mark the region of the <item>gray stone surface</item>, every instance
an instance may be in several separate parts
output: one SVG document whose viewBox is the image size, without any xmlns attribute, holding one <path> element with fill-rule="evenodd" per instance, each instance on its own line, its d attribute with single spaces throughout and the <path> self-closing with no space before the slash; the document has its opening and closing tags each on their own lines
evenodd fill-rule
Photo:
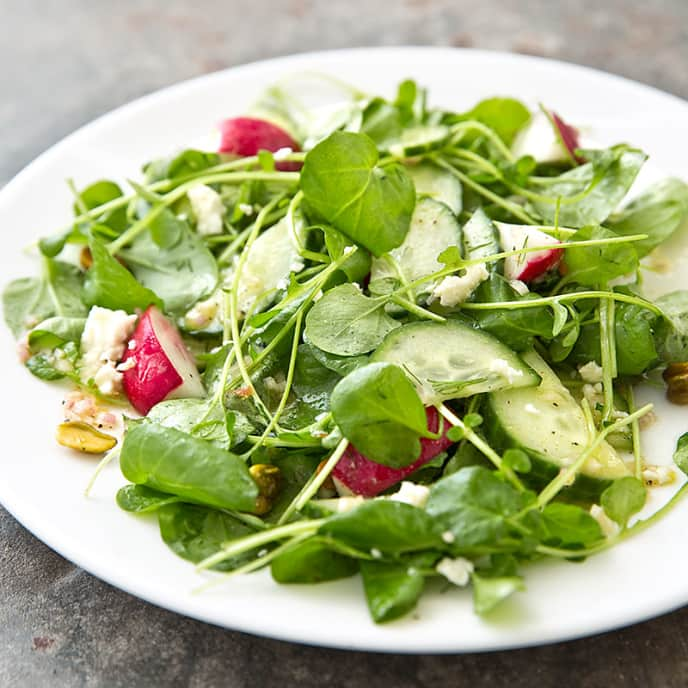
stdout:
<svg viewBox="0 0 688 688">
<path fill-rule="evenodd" d="M 531 53 L 585 64 L 625 75 L 688 98 L 688 3 L 684 0 L 580 0 L 571 3 L 552 0 L 411 0 L 405 1 L 211 0 L 193 3 L 180 0 L 0 0 L 0 185 L 38 154 L 81 124 L 133 98 L 179 80 L 256 59 L 306 50 L 369 45 L 418 44 L 466 46 Z M 310 648 L 224 631 L 160 610 L 112 588 L 71 565 L 33 537 L 0 508 L 0 686 L 238 686 L 434 686 L 611 686 L 676 687 L 688 685 L 688 610 L 599 637 L 541 648 L 492 654 L 448 657 L 375 655 Z"/>
</svg>

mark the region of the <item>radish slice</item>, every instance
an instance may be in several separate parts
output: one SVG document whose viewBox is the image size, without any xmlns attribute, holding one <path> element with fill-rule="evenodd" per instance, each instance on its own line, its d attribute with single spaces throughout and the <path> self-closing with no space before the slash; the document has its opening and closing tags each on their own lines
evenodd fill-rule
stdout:
<svg viewBox="0 0 688 688">
<path fill-rule="evenodd" d="M 519 280 L 526 283 L 534 281 L 542 277 L 549 271 L 557 267 L 562 257 L 562 248 L 556 248 L 509 256 L 505 259 L 504 268 L 504 276 L 509 280 Z M 531 226 L 495 222 L 500 236 L 500 243 L 504 251 L 509 251 L 521 249 L 531 246 L 540 246 L 560 243 L 557 239 Z"/>
<path fill-rule="evenodd" d="M 219 125 L 221 140 L 218 152 L 232 154 L 244 157 L 256 155 L 260 150 L 266 150 L 274 153 L 282 149 L 300 150 L 298 143 L 283 129 L 265 120 L 246 117 L 240 117 L 223 120 Z M 276 162 L 276 169 L 283 171 L 297 171 L 302 167 L 301 163 L 295 162 Z"/>
<path fill-rule="evenodd" d="M 401 481 L 454 443 L 445 435 L 451 427 L 445 420 L 443 436 L 436 440 L 421 438 L 421 453 L 418 459 L 410 465 L 403 468 L 393 468 L 376 463 L 368 459 L 355 449 L 354 445 L 349 445 L 347 449 L 335 467 L 332 474 L 335 484 L 340 495 L 353 494 L 369 497 L 375 496 L 389 487 Z M 436 432 L 439 427 L 439 415 L 435 407 L 427 407 L 426 412 L 428 428 L 431 432 Z"/>
<path fill-rule="evenodd" d="M 137 411 L 144 415 L 158 402 L 168 399 L 193 397 L 197 398 L 206 396 L 202 385 L 199 372 L 178 331 L 156 306 L 150 306 L 140 318 L 133 335 L 129 342 L 120 367 L 123 372 L 123 386 L 128 399 Z"/>
<path fill-rule="evenodd" d="M 574 152 L 580 147 L 579 142 L 579 133 L 577 129 L 563 121 L 553 110 L 549 112 L 554 127 L 558 130 L 561 140 L 571 156 L 576 162 L 581 163 L 586 161 Z"/>
</svg>

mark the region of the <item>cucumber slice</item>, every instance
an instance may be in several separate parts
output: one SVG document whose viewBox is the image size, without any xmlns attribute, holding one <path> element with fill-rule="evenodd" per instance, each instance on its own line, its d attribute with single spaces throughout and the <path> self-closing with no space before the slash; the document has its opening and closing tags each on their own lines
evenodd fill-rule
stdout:
<svg viewBox="0 0 688 688">
<path fill-rule="evenodd" d="M 444 323 L 428 322 L 415 322 L 400 327 L 388 334 L 370 360 L 391 362 L 403 368 L 416 385 L 418 393 L 425 405 L 435 404 L 448 399 L 456 399 L 507 388 L 536 386 L 540 381 L 539 376 L 514 352 L 492 336 L 457 320 L 450 320 Z"/>
<path fill-rule="evenodd" d="M 539 386 L 526 389 L 513 389 L 494 392 L 488 396 L 485 412 L 485 427 L 490 441 L 500 451 L 511 447 L 522 448 L 532 459 L 532 470 L 527 476 L 540 485 L 550 481 L 562 468 L 572 464 L 585 448 L 589 440 L 585 419 L 582 409 L 556 375 L 535 351 L 524 353 L 522 358 L 542 377 Z M 574 484 L 567 492 L 571 497 L 596 499 L 612 480 L 631 474 L 624 461 L 607 442 L 603 442 L 583 467 Z"/>
<path fill-rule="evenodd" d="M 393 279 L 398 280 L 402 278 L 406 282 L 410 282 L 440 270 L 444 266 L 436 260 L 438 255 L 450 246 L 458 246 L 460 242 L 460 226 L 454 215 L 446 205 L 428 198 L 421 198 L 417 203 L 413 214 L 409 230 L 402 244 L 380 258 L 373 259 L 371 269 L 370 292 L 375 293 L 385 293 L 385 284 L 381 280 Z M 429 294 L 435 286 L 435 282 L 429 282 L 418 287 L 415 291 L 416 296 Z"/>
<path fill-rule="evenodd" d="M 498 233 L 495 226 L 482 209 L 478 208 L 462 229 L 462 237 L 465 257 L 472 260 L 486 257 L 501 252 Z M 489 264 L 494 267 L 495 263 Z"/>
<path fill-rule="evenodd" d="M 433 126 L 420 126 L 408 128 L 403 130 L 400 140 L 389 145 L 389 151 L 394 157 L 401 158 L 406 158 L 421 155 L 442 148 L 449 140 L 451 136 L 451 131 L 448 127 L 441 125 Z"/>
<path fill-rule="evenodd" d="M 416 165 L 409 165 L 405 168 L 413 181 L 418 195 L 427 196 L 446 205 L 457 215 L 461 212 L 463 204 L 462 186 L 459 180 L 453 175 L 438 166 L 428 162 L 424 162 Z"/>
</svg>

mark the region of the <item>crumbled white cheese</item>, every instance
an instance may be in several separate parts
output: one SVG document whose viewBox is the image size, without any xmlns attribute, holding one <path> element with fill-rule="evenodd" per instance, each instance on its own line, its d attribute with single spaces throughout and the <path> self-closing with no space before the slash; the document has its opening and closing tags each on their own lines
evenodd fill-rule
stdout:
<svg viewBox="0 0 688 688">
<path fill-rule="evenodd" d="M 578 371 L 584 381 L 584 382 L 593 384 L 603 382 L 603 368 L 594 361 L 590 361 L 583 365 L 579 366 Z"/>
<path fill-rule="evenodd" d="M 403 481 L 398 491 L 390 496 L 391 500 L 408 504 L 420 508 L 424 507 L 428 499 L 430 490 L 427 486 L 419 485 L 409 481 Z"/>
<path fill-rule="evenodd" d="M 121 363 L 116 366 L 116 370 L 120 372 L 125 372 L 135 367 L 137 362 L 136 357 L 130 356 L 125 362 Z"/>
<path fill-rule="evenodd" d="M 283 147 L 274 152 L 273 153 L 273 159 L 276 161 L 283 161 L 287 159 L 293 152 L 292 148 L 288 147 Z"/>
<path fill-rule="evenodd" d="M 254 213 L 254 209 L 252 205 L 244 203 L 237 204 L 239 209 L 245 216 L 250 216 Z"/>
<path fill-rule="evenodd" d="M 347 246 L 345 246 L 343 250 L 343 255 L 347 256 L 351 254 L 355 249 L 355 247 L 351 245 Z"/>
<path fill-rule="evenodd" d="M 376 559 L 379 559 L 383 557 L 382 552 L 378 549 L 373 547 L 370 551 L 371 556 Z"/>
<path fill-rule="evenodd" d="M 102 394 L 111 395 L 117 393 L 121 384 L 122 374 L 115 369 L 116 365 L 123 356 L 127 342 L 135 327 L 137 316 L 128 314 L 122 310 L 115 311 L 97 306 L 90 310 L 81 339 L 82 358 L 81 363 L 81 377 L 85 382 L 92 378 Z"/>
<path fill-rule="evenodd" d="M 530 290 L 527 285 L 523 281 L 516 279 L 509 281 L 509 284 L 516 293 L 522 296 L 528 294 Z"/>
<path fill-rule="evenodd" d="M 441 306 L 452 307 L 467 300 L 476 288 L 484 281 L 489 278 L 489 273 L 486 268 L 484 262 L 476 265 L 469 265 L 466 269 L 464 276 L 457 276 L 453 275 L 445 277 L 433 290 L 431 300 L 439 299 Z"/>
<path fill-rule="evenodd" d="M 324 294 L 322 289 L 319 289 L 316 293 L 313 298 L 313 301 L 314 303 L 318 301 L 322 298 Z"/>
<path fill-rule="evenodd" d="M 590 514 L 598 523 L 603 533 L 607 537 L 613 537 L 618 534 L 620 529 L 618 524 L 607 516 L 603 508 L 599 505 L 593 504 L 590 510 Z"/>
<path fill-rule="evenodd" d="M 225 209 L 222 199 L 218 193 L 209 186 L 202 184 L 197 184 L 189 189 L 186 193 L 197 221 L 196 228 L 199 234 L 204 235 L 214 235 L 223 233 L 223 220 Z"/>
<path fill-rule="evenodd" d="M 651 486 L 659 486 L 671 483 L 675 481 L 675 473 L 670 466 L 658 465 L 646 465 L 642 472 L 643 479 L 646 485 Z"/>
<path fill-rule="evenodd" d="M 505 359 L 497 358 L 490 362 L 489 370 L 505 378 L 509 384 L 513 384 L 516 378 L 523 376 L 523 371 L 516 369 L 509 365 Z"/>
<path fill-rule="evenodd" d="M 278 376 L 280 377 L 276 378 L 271 376 L 266 376 L 263 380 L 266 390 L 271 393 L 281 396 L 283 394 L 286 387 L 286 379 L 283 374 Z"/>
<path fill-rule="evenodd" d="M 602 383 L 593 383 L 595 384 L 585 383 L 582 388 L 583 395 L 593 409 L 600 403 L 604 403 Z"/>
<path fill-rule="evenodd" d="M 452 544 L 455 540 L 455 535 L 450 531 L 444 531 L 441 535 L 442 541 L 448 544 Z"/>
<path fill-rule="evenodd" d="M 436 571 L 452 583 L 458 586 L 464 586 L 468 584 L 471 574 L 474 570 L 474 564 L 469 560 L 461 557 L 454 559 L 445 557 L 436 565 Z"/>
<path fill-rule="evenodd" d="M 223 298 L 223 293 L 220 288 L 207 299 L 198 302 L 188 311 L 184 317 L 186 327 L 191 330 L 202 330 L 210 326 L 217 317 L 221 307 L 221 302 Z"/>
</svg>

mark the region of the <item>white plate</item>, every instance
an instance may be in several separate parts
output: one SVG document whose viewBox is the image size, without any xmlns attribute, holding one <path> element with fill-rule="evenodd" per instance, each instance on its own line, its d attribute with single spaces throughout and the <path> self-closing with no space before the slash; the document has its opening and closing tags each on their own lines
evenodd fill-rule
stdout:
<svg viewBox="0 0 688 688">
<path fill-rule="evenodd" d="M 662 522 L 623 545 L 581 564 L 549 563 L 527 569 L 528 592 L 517 595 L 487 622 L 473 615 L 469 591 L 430 588 L 414 614 L 390 625 L 376 626 L 370 621 L 358 578 L 317 586 L 277 586 L 266 573 L 249 576 L 200 595 L 191 592 L 200 583 L 191 565 L 173 555 L 160 540 L 155 521 L 120 512 L 113 501 L 116 490 L 124 481 L 114 465 L 102 475 L 89 500 L 82 493 L 95 465 L 92 460 L 60 449 L 52 438 L 54 425 L 60 421 L 60 391 L 32 378 L 16 361 L 14 344 L 4 326 L 0 328 L 0 365 L 3 375 L 0 501 L 33 533 L 64 556 L 111 584 L 165 608 L 221 626 L 284 639 L 336 647 L 405 652 L 479 651 L 552 642 L 611 629 L 669 611 L 688 602 L 687 554 L 683 545 L 688 524 L 688 502 L 682 504 Z M 65 139 L 24 170 L 0 193 L 0 225 L 3 235 L 0 269 L 2 281 L 36 272 L 35 260 L 21 250 L 31 241 L 69 221 L 70 195 L 62 180 L 73 176 L 78 186 L 98 178 L 135 176 L 142 162 L 203 138 L 222 117 L 241 113 L 267 84 L 289 73 L 315 69 L 335 75 L 367 90 L 392 96 L 397 81 L 410 76 L 430 88 L 431 103 L 460 109 L 493 94 L 511 94 L 534 104 L 541 100 L 573 122 L 592 124 L 591 136 L 607 144 L 627 140 L 647 150 L 662 170 L 688 177 L 687 156 L 681 143 L 687 139 L 688 104 L 676 98 L 623 79 L 576 66 L 529 57 L 474 51 L 426 48 L 382 48 L 311 54 L 262 62 L 214 74 L 155 93 L 107 115 Z M 686 429 L 685 410 L 663 404 L 660 391 L 643 395 L 657 402 L 660 420 L 647 434 L 646 449 L 653 462 L 669 462 L 676 437 Z M 656 288 L 677 287 L 688 271 L 680 268 Z M 653 492 L 653 510 L 670 496 L 672 487 Z"/>
</svg>

